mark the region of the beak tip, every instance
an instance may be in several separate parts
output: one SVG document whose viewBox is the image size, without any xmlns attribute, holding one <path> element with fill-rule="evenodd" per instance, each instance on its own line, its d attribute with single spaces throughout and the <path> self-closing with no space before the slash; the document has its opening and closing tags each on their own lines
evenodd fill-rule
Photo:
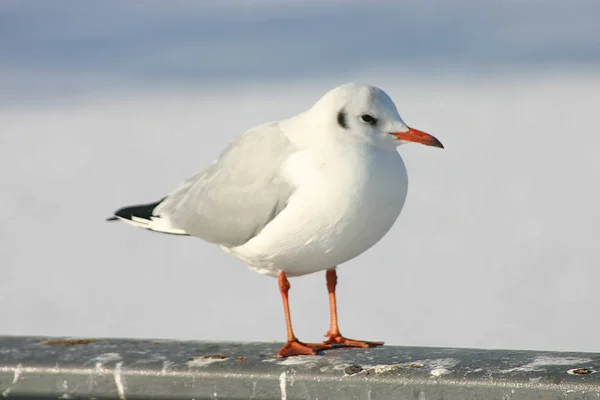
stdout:
<svg viewBox="0 0 600 400">
<path fill-rule="evenodd" d="M 392 132 L 390 133 L 398 138 L 398 139 L 408 141 L 419 143 L 429 146 L 437 147 L 443 149 L 445 148 L 442 143 L 438 139 L 431 135 L 427 133 L 411 128 L 409 128 L 408 132 Z"/>
</svg>

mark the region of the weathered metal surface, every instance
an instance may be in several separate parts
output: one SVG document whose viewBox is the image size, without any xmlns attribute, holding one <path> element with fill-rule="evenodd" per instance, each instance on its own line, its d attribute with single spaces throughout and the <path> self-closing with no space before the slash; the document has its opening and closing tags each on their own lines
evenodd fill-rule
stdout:
<svg viewBox="0 0 600 400">
<path fill-rule="evenodd" d="M 274 355 L 281 344 L 273 343 L 226 343 L 107 339 L 66 341 L 44 338 L 0 337 L 0 393 L 3 397 L 18 399 L 74 398 L 99 399 L 328 399 L 553 399 L 600 399 L 600 354 L 436 348 L 385 347 L 370 349 L 339 349 L 327 351 L 321 356 L 276 359 Z"/>
</svg>

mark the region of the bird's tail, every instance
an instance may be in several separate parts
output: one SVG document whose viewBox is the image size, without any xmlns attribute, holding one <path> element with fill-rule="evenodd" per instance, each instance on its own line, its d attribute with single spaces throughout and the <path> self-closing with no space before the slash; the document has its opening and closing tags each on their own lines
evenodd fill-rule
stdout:
<svg viewBox="0 0 600 400">
<path fill-rule="evenodd" d="M 131 225 L 153 231 L 164 233 L 180 235 L 188 235 L 185 231 L 174 226 L 169 218 L 166 218 L 159 215 L 155 215 L 154 210 L 166 199 L 164 198 L 156 202 L 147 204 L 146 204 L 123 207 L 115 212 L 114 215 L 106 219 L 108 221 L 120 220 Z"/>
</svg>

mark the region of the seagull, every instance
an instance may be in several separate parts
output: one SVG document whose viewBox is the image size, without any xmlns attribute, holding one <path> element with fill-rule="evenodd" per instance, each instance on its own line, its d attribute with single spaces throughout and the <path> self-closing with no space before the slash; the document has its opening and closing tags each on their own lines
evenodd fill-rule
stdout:
<svg viewBox="0 0 600 400">
<path fill-rule="evenodd" d="M 123 207 L 107 220 L 118 220 L 152 231 L 169 234 L 194 236 L 218 245 L 227 253 L 236 257 L 256 272 L 277 278 L 282 299 L 287 331 L 287 343 L 277 352 L 278 357 L 313 355 L 330 348 L 345 347 L 365 348 L 383 345 L 383 342 L 351 339 L 342 335 L 338 326 L 336 292 L 337 278 L 336 267 L 358 256 L 379 241 L 391 228 L 404 205 L 408 187 L 407 171 L 396 147 L 409 142 L 444 148 L 440 141 L 427 133 L 408 127 L 401 118 L 393 101 L 384 91 L 376 87 L 357 83 L 347 83 L 330 90 L 308 110 L 288 119 L 266 123 L 250 129 L 235 139 L 211 165 L 189 179 L 160 200 L 152 203 Z M 288 278 L 314 273 L 325 269 L 330 309 L 330 327 L 323 343 L 304 343 L 296 338 L 292 326 L 288 296 L 290 285 Z"/>
</svg>

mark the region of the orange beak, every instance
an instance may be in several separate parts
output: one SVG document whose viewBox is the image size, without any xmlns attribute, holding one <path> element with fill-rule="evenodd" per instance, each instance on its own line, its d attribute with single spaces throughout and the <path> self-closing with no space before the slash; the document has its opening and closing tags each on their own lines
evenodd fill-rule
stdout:
<svg viewBox="0 0 600 400">
<path fill-rule="evenodd" d="M 389 134 L 396 136 L 400 140 L 409 141 L 419 143 L 430 146 L 438 147 L 443 149 L 444 147 L 440 141 L 433 136 L 421 131 L 411 128 L 410 127 L 408 132 L 392 132 Z"/>
</svg>

